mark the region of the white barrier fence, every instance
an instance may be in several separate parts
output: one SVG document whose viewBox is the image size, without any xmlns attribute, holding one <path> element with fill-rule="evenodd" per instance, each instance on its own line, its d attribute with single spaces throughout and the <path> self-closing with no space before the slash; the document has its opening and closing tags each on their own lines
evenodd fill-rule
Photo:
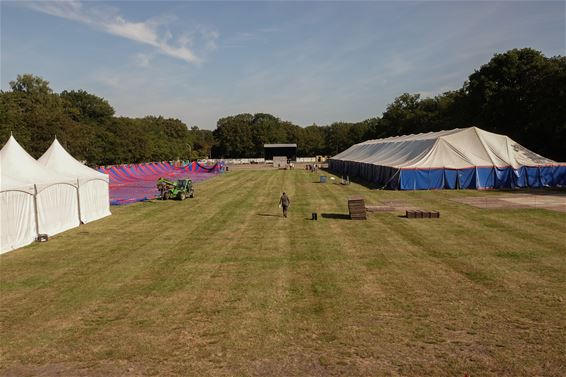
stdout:
<svg viewBox="0 0 566 377">
<path fill-rule="evenodd" d="M 315 163 L 317 161 L 316 157 L 298 157 L 296 161 L 298 163 Z"/>
<path fill-rule="evenodd" d="M 209 163 L 223 162 L 229 165 L 250 164 L 264 164 L 274 162 L 271 160 L 266 160 L 263 158 L 240 158 L 236 159 L 213 159 L 205 160 Z M 314 163 L 317 161 L 316 157 L 298 157 L 295 162 L 298 163 Z"/>
</svg>

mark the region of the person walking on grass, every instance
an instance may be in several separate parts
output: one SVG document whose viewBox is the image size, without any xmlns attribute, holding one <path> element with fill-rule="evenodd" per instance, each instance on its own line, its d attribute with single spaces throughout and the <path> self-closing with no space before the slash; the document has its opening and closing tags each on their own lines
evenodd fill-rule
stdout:
<svg viewBox="0 0 566 377">
<path fill-rule="evenodd" d="M 287 218 L 288 210 L 288 209 L 290 205 L 290 199 L 285 192 L 283 192 L 280 198 L 279 203 L 279 207 L 282 208 L 283 214 L 284 217 Z"/>
</svg>

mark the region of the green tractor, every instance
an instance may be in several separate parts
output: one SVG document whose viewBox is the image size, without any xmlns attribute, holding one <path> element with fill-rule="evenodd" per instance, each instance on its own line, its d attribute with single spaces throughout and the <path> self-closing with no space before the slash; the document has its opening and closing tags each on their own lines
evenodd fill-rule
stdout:
<svg viewBox="0 0 566 377">
<path fill-rule="evenodd" d="M 193 198 L 194 196 L 194 190 L 191 179 L 180 179 L 175 182 L 163 178 L 159 178 L 157 182 L 157 189 L 159 190 L 161 199 L 163 200 L 174 199 L 183 200 L 188 197 Z"/>
</svg>

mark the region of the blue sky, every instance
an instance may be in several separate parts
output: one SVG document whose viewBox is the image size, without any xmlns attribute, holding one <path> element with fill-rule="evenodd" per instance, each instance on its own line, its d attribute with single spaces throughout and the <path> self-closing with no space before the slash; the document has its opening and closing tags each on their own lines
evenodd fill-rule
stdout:
<svg viewBox="0 0 566 377">
<path fill-rule="evenodd" d="M 178 118 L 190 125 L 213 130 L 219 117 L 246 112 L 267 112 L 300 125 L 327 124 L 336 121 L 357 121 L 380 115 L 394 98 L 405 92 L 431 96 L 461 87 L 467 76 L 497 53 L 513 48 L 532 47 L 548 56 L 565 55 L 566 14 L 565 1 L 509 2 L 448 1 L 330 2 L 240 2 L 127 1 L 13 2 L 1 0 L 0 76 L 2 89 L 6 90 L 19 73 L 33 73 L 47 79 L 55 91 L 82 89 L 107 99 L 119 115 L 130 116 L 159 115 Z"/>
</svg>

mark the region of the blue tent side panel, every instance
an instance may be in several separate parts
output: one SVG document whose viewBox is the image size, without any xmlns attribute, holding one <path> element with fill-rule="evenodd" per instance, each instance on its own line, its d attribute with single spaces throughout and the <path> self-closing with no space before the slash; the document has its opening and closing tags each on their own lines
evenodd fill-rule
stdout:
<svg viewBox="0 0 566 377">
<path fill-rule="evenodd" d="M 498 167 L 494 167 L 494 188 L 498 189 L 505 188 L 510 188 L 514 186 L 512 171 L 514 170 L 510 167 L 504 167 L 502 168 Z"/>
<path fill-rule="evenodd" d="M 555 186 L 554 179 L 554 174 L 555 166 L 543 166 L 539 168 L 541 183 L 544 187 L 550 187 Z"/>
<path fill-rule="evenodd" d="M 475 168 L 468 168 L 464 169 L 458 170 L 458 188 L 463 189 L 477 189 L 477 176 Z"/>
<path fill-rule="evenodd" d="M 432 169 L 428 171 L 428 177 L 429 189 L 443 189 L 444 187 L 444 170 L 446 169 Z"/>
<path fill-rule="evenodd" d="M 476 170 L 476 189 L 491 189 L 495 187 L 496 174 L 493 167 L 477 167 Z"/>
<path fill-rule="evenodd" d="M 521 167 L 518 169 L 512 169 L 512 188 L 523 188 L 528 187 L 527 178 L 526 168 L 525 167 Z"/>
<path fill-rule="evenodd" d="M 528 187 L 535 188 L 543 187 L 540 179 L 539 168 L 535 166 L 536 167 L 525 167 L 527 182 Z"/>
<path fill-rule="evenodd" d="M 401 170 L 400 175 L 400 190 L 426 190 L 443 189 L 445 186 L 445 179 L 446 169 L 440 168 L 442 169 L 413 169 Z M 451 178 L 453 182 L 455 182 L 455 178 L 453 175 Z"/>
<path fill-rule="evenodd" d="M 417 171 L 415 170 L 401 170 L 400 175 L 400 189 L 403 190 L 416 190 L 417 188 Z"/>
<path fill-rule="evenodd" d="M 459 174 L 458 170 L 450 169 L 444 169 L 444 188 L 447 189 L 457 189 L 458 187 L 458 174 Z"/>
<path fill-rule="evenodd" d="M 440 168 L 441 169 L 411 169 L 401 170 L 400 175 L 400 184 L 399 188 L 402 190 L 428 190 L 448 188 L 449 189 L 472 189 L 476 188 L 476 175 L 475 168 L 457 170 Z"/>
<path fill-rule="evenodd" d="M 566 187 L 566 165 L 558 165 L 553 167 L 553 173 L 554 183 L 557 187 L 558 186 Z"/>
<path fill-rule="evenodd" d="M 444 176 L 443 169 L 421 169 L 417 170 L 406 170 L 412 173 L 407 175 L 416 181 L 410 184 L 415 188 L 413 189 L 421 190 L 442 189 L 444 185 L 443 180 Z"/>
</svg>

